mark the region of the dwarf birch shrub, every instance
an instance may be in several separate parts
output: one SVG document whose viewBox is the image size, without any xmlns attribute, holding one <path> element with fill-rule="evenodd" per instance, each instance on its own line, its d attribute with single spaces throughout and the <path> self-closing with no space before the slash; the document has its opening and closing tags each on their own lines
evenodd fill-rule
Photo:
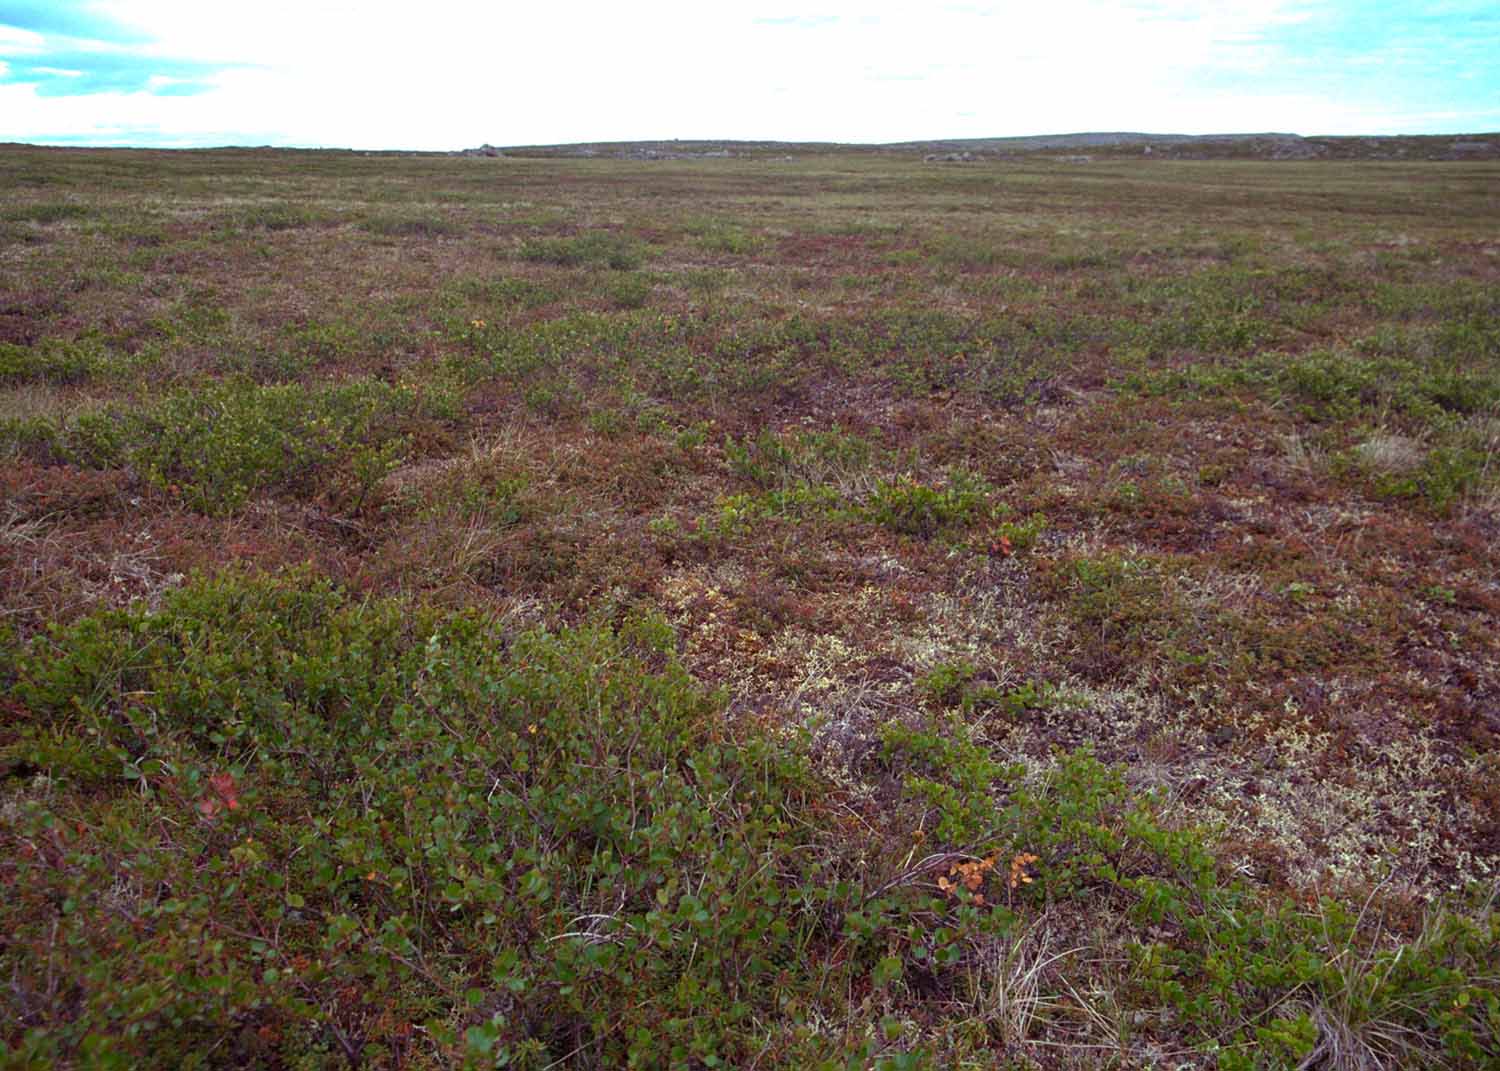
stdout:
<svg viewBox="0 0 1500 1071">
<path fill-rule="evenodd" d="M 371 379 L 309 388 L 296 383 L 261 386 L 245 380 L 226 380 L 197 390 L 177 391 L 135 417 L 131 458 L 151 483 L 179 490 L 192 506 L 213 514 L 232 511 L 257 492 L 277 489 L 306 490 L 321 472 L 362 451 L 373 451 L 388 468 L 399 460 L 400 451 L 387 446 L 399 437 L 401 419 L 416 407 L 413 393 Z"/>
<path fill-rule="evenodd" d="M 277 579 L 230 573 L 167 593 L 160 608 L 99 612 L 19 644 L 0 634 L 8 695 L 0 784 L 1 972 L 10 979 L 0 1052 L 7 1066 L 187 1066 L 204 1053 L 230 1066 L 402 1065 L 715 1067 L 950 1066 L 994 1052 L 951 1028 L 975 962 L 1027 916 L 1070 901 L 1134 920 L 1130 985 L 1120 991 L 1172 1012 L 1206 1053 L 1222 1042 L 1232 1067 L 1293 1066 L 1333 1025 L 1374 1045 L 1398 1035 L 1404 1052 L 1480 1068 L 1497 1041 L 1492 921 L 1446 920 L 1403 951 L 1372 948 L 1354 915 L 1327 904 L 1315 915 L 1268 903 L 1222 872 L 1196 832 L 1164 829 L 1113 769 L 1084 753 L 1061 756 L 1046 775 L 998 760 L 961 724 L 886 727 L 876 762 L 899 789 L 877 807 L 813 764 L 804 735 L 735 725 L 675 659 L 673 628 L 651 614 L 557 631 L 511 632 L 477 612 L 443 612 L 396 600 L 360 601 L 300 571 Z M 905 1032 L 891 1010 L 928 1022 Z M 871 1029 L 825 1030 L 823 1024 L 863 1022 Z"/>
</svg>

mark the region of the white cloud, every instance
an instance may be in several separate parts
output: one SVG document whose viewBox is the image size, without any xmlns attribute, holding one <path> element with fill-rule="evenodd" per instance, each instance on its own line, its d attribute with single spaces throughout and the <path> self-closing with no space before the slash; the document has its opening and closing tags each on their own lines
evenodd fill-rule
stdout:
<svg viewBox="0 0 1500 1071">
<path fill-rule="evenodd" d="M 192 140 L 239 132 L 238 141 L 413 148 L 657 137 L 718 137 L 879 140 L 1124 128 L 1197 132 L 1276 129 L 1325 132 L 1368 121 L 1369 108 L 1294 91 L 1206 96 L 1186 86 L 1197 71 L 1275 74 L 1279 54 L 1266 35 L 1312 17 L 1318 9 L 1296 0 L 1248 0 L 1231 6 L 1206 0 L 1057 0 L 1051 3 L 975 3 L 922 7 L 905 2 L 825 3 L 815 9 L 750 2 L 569 3 L 479 6 L 457 0 L 339 2 L 295 0 L 205 4 L 198 0 L 102 0 L 100 10 L 152 37 L 151 55 L 246 65 L 220 71 L 210 92 L 184 97 L 123 94 L 77 98 L 19 95 L 6 85 L 0 137 L 38 137 L 95 128 L 160 128 Z"/>
<path fill-rule="evenodd" d="M 22 29 L 0 25 L 0 54 L 11 55 L 35 54 L 43 49 L 45 40 L 40 34 Z"/>
</svg>

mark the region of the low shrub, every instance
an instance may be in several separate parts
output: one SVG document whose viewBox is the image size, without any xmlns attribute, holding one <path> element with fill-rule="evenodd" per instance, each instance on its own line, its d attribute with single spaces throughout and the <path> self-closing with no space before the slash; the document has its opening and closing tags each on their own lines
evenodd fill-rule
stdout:
<svg viewBox="0 0 1500 1071">
<path fill-rule="evenodd" d="M 227 215 L 224 220 L 231 228 L 275 232 L 304 229 L 330 222 L 332 217 L 303 205 L 279 201 L 241 207 Z M 369 228 L 374 233 L 383 233 L 375 228 Z"/>
<path fill-rule="evenodd" d="M 675 632 L 658 616 L 515 634 L 485 615 L 352 597 L 303 572 L 275 579 L 232 573 L 167 593 L 159 608 L 100 612 L 6 648 L 0 875 L 0 969 L 10 979 L 0 1056 L 9 1066 L 514 1066 L 761 1067 L 938 1066 L 994 1059 L 1007 1042 L 973 1026 L 964 998 L 991 949 L 1030 919 L 1066 903 L 1132 920 L 1129 975 L 1117 998 L 1169 1009 L 1190 1051 L 1235 1068 L 1294 1066 L 1323 1044 L 1363 1045 L 1374 1057 L 1482 1068 L 1500 1043 L 1494 916 L 1436 918 L 1416 939 L 1395 943 L 1331 901 L 1303 912 L 1223 875 L 1198 833 L 1164 829 L 1114 770 L 1085 752 L 1061 756 L 1044 775 L 997 759 L 963 721 L 885 726 L 872 773 L 894 787 L 877 806 L 811 761 L 807 736 L 734 724 L 674 659 Z M 1085 957 L 1049 971 L 1045 985 L 1087 991 L 1098 960 Z"/>
<path fill-rule="evenodd" d="M 738 476 L 766 489 L 777 489 L 800 483 L 834 486 L 851 491 L 861 484 L 876 455 L 875 447 L 862 437 L 836 427 L 820 431 L 802 430 L 781 434 L 765 429 L 756 438 L 739 441 L 730 436 L 725 442 L 725 457 Z"/>
<path fill-rule="evenodd" d="M 48 202 L 25 205 L 19 205 L 6 210 L 1 218 L 9 222 L 29 222 L 47 224 L 83 219 L 92 215 L 93 211 L 88 205 L 72 202 Z"/>
<path fill-rule="evenodd" d="M 990 509 L 989 498 L 992 488 L 980 478 L 963 470 L 955 470 L 943 486 L 932 486 L 908 477 L 879 481 L 865 508 L 870 520 L 903 534 L 924 539 L 965 527 L 987 515 Z"/>
<path fill-rule="evenodd" d="M 360 604 L 305 576 L 281 584 L 236 577 L 171 593 L 160 612 L 98 614 L 38 641 L 21 663 L 18 693 L 38 725 L 13 752 L 63 784 L 104 786 L 66 858 L 45 851 L 7 861 L 7 885 L 25 892 L 4 910 L 11 936 L 0 956 L 11 963 L 61 934 L 52 960 L 61 988 L 23 982 L 23 1015 L 2 1035 L 12 1057 L 172 1065 L 210 1044 L 229 1022 L 248 1023 L 224 1056 L 238 1063 L 358 1058 L 389 1062 L 415 1043 L 447 1059 L 538 1065 L 586 1052 L 594 1065 L 740 1065 L 773 1041 L 829 1058 L 836 1042 L 784 1033 L 876 966 L 909 891 L 876 896 L 833 821 L 836 789 L 815 773 L 793 740 L 727 731 L 717 698 L 700 690 L 667 654 L 674 636 L 657 618 L 632 619 L 620 629 L 505 635 L 475 615 L 437 617 L 390 602 Z M 21 801 L 17 832 L 28 841 L 85 817 L 44 796 Z M 61 733 L 81 743 L 83 755 L 43 745 Z"/>
<path fill-rule="evenodd" d="M 195 390 L 181 390 L 131 417 L 129 458 L 153 484 L 178 490 L 194 507 L 214 514 L 234 510 L 255 493 L 268 489 L 307 490 L 329 468 L 369 456 L 381 463 L 355 467 L 368 470 L 366 484 L 379 479 L 399 460 L 402 420 L 416 409 L 415 394 L 371 379 L 309 388 L 297 383 L 262 386 L 243 380 L 226 380 Z"/>
<path fill-rule="evenodd" d="M 467 232 L 463 226 L 443 216 L 435 214 L 417 215 L 377 215 L 366 218 L 360 224 L 361 229 L 378 236 L 397 238 L 435 238 L 460 236 Z"/>
<path fill-rule="evenodd" d="M 1419 427 L 1440 423 L 1450 415 L 1480 414 L 1500 403 L 1500 368 L 1446 360 L 1421 361 L 1392 356 L 1372 356 L 1354 352 L 1324 349 L 1293 355 L 1265 353 L 1238 364 L 1194 364 L 1179 368 L 1134 374 L 1122 380 L 1124 387 L 1153 395 L 1221 396 L 1245 390 L 1275 402 L 1290 402 L 1304 417 L 1321 423 L 1367 415 L 1384 418 L 1396 413 Z"/>
<path fill-rule="evenodd" d="M 605 288 L 605 294 L 616 308 L 630 310 L 646 307 L 653 288 L 652 280 L 643 274 L 631 272 L 610 279 Z"/>
<path fill-rule="evenodd" d="M 625 236 L 603 231 L 592 231 L 577 237 L 529 239 L 522 244 L 519 255 L 523 260 L 543 262 L 569 267 L 590 266 L 623 271 L 638 269 L 646 259 L 639 243 Z"/>
<path fill-rule="evenodd" d="M 706 251 L 739 255 L 746 255 L 756 253 L 764 247 L 765 241 L 760 236 L 733 225 L 720 223 L 715 223 L 694 230 L 697 245 Z"/>
<path fill-rule="evenodd" d="M 1447 513 L 1466 495 L 1496 476 L 1495 457 L 1491 451 L 1459 442 L 1437 447 L 1425 453 L 1419 464 L 1407 471 L 1369 471 L 1369 478 L 1376 493 L 1382 497 L 1419 499 L 1440 515 Z"/>
<path fill-rule="evenodd" d="M 0 384 L 4 385 L 37 382 L 59 385 L 77 384 L 96 377 L 120 375 L 137 368 L 146 358 L 139 359 L 113 351 L 96 340 L 49 338 L 28 346 L 0 342 Z"/>
</svg>

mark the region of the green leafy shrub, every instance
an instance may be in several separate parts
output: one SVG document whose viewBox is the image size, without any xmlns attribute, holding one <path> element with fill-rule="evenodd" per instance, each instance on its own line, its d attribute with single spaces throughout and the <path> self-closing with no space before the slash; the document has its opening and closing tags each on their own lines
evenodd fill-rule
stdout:
<svg viewBox="0 0 1500 1071">
<path fill-rule="evenodd" d="M 18 453 L 44 463 L 66 462 L 94 468 L 116 468 L 127 460 L 130 441 L 130 414 L 112 405 L 98 408 L 84 407 L 54 416 L 39 416 L 19 418 L 0 418 L 0 441 Z"/>
<path fill-rule="evenodd" d="M 1004 520 L 995 525 L 993 531 L 993 540 L 1000 543 L 1000 550 L 1011 553 L 1019 553 L 1034 549 L 1048 525 L 1046 516 L 1039 512 L 1034 512 L 1022 520 Z"/>
<path fill-rule="evenodd" d="M 802 430 L 781 434 L 765 429 L 754 439 L 741 442 L 730 436 L 725 442 L 725 457 L 738 476 L 766 489 L 777 489 L 796 484 L 832 485 L 852 491 L 859 487 L 876 455 L 874 446 L 862 437 L 837 427 L 827 430 Z"/>
<path fill-rule="evenodd" d="M 89 205 L 71 202 L 47 202 L 16 206 L 5 211 L 2 219 L 12 222 L 31 222 L 45 224 L 83 219 L 92 215 L 93 211 Z"/>
<path fill-rule="evenodd" d="M 962 470 L 955 470 L 943 486 L 930 486 L 908 476 L 878 482 L 866 505 L 866 511 L 871 520 L 902 534 L 926 538 L 965 527 L 988 514 L 991 488 L 980 478 Z"/>
<path fill-rule="evenodd" d="M 758 522 L 772 513 L 766 501 L 757 496 L 740 493 L 720 497 L 711 511 L 697 518 L 693 529 L 696 539 L 708 541 L 730 539 L 748 534 L 755 529 Z"/>
<path fill-rule="evenodd" d="M 142 361 L 110 350 L 97 340 L 48 338 L 30 346 L 0 343 L 0 384 L 42 382 L 58 385 L 76 384 L 98 376 L 118 375 L 138 367 Z"/>
<path fill-rule="evenodd" d="M 1154 624 L 1162 608 L 1163 582 L 1155 561 L 1116 554 L 1101 554 L 1096 556 L 1075 558 L 1070 564 L 1070 607 L 1076 619 L 1083 628 L 1106 635 L 1126 634 L 1131 635 Z"/>
<path fill-rule="evenodd" d="M 1426 453 L 1419 467 L 1410 472 L 1375 473 L 1370 476 L 1376 493 L 1385 497 L 1422 499 L 1437 513 L 1447 513 L 1464 495 L 1481 486 L 1493 475 L 1494 459 L 1490 451 L 1459 443 L 1434 448 Z"/>
<path fill-rule="evenodd" d="M 1024 262 L 1024 255 L 1017 251 L 1000 247 L 995 241 L 979 237 L 951 235 L 945 235 L 927 244 L 929 254 L 934 262 L 946 268 L 967 271 L 993 270 L 1002 267 L 1020 267 Z"/>
<path fill-rule="evenodd" d="M 639 309 L 646 306 L 653 288 L 652 280 L 644 274 L 629 272 L 609 279 L 605 286 L 605 294 L 616 307 L 629 310 Z"/>
<path fill-rule="evenodd" d="M 227 216 L 226 221 L 231 228 L 273 232 L 306 229 L 329 221 L 330 217 L 305 206 L 283 201 L 276 201 L 240 208 Z M 384 233 L 371 226 L 372 233 Z"/>
<path fill-rule="evenodd" d="M 0 447 L 13 456 L 23 456 L 38 460 L 50 458 L 58 454 L 61 437 L 57 421 L 41 416 L 13 417 L 0 417 Z"/>
<path fill-rule="evenodd" d="M 715 222 L 689 229 L 695 236 L 697 245 L 706 251 L 740 255 L 752 254 L 762 249 L 765 243 L 761 237 L 747 231 L 743 228 L 728 223 Z"/>
<path fill-rule="evenodd" d="M 414 409 L 415 395 L 372 379 L 310 388 L 297 384 L 262 386 L 243 380 L 229 380 L 175 393 L 132 418 L 130 458 L 150 481 L 164 487 L 176 487 L 196 508 L 219 513 L 239 507 L 251 494 L 268 489 L 307 490 L 321 473 L 369 447 L 378 451 L 400 436 L 401 417 Z M 386 458 L 388 468 L 399 460 L 399 450 Z"/>
<path fill-rule="evenodd" d="M 116 407 L 105 406 L 97 409 L 86 409 L 72 415 L 60 429 L 60 453 L 71 462 L 93 468 L 113 468 L 123 463 L 129 457 L 131 426 L 131 415 Z"/>
<path fill-rule="evenodd" d="M 378 236 L 396 238 L 432 238 L 455 237 L 466 233 L 464 226 L 436 213 L 417 215 L 374 215 L 360 222 L 361 229 Z"/>
<path fill-rule="evenodd" d="M 545 262 L 567 267 L 592 266 L 622 271 L 639 269 L 645 258 L 639 243 L 625 236 L 603 231 L 592 231 L 576 237 L 548 239 L 529 239 L 522 244 L 519 254 L 522 260 Z"/>
<path fill-rule="evenodd" d="M 309 321 L 287 328 L 284 333 L 292 355 L 300 365 L 307 366 L 344 359 L 355 353 L 360 345 L 366 341 L 358 327 L 346 321 L 319 322 Z"/>
<path fill-rule="evenodd" d="M 726 732 L 717 701 L 664 656 L 673 634 L 654 618 L 632 619 L 617 634 L 593 629 L 505 636 L 469 614 L 440 620 L 393 603 L 350 603 L 323 582 L 228 579 L 171 593 L 160 612 L 99 614 L 39 641 L 21 664 L 19 695 L 42 724 L 73 733 L 109 757 L 120 822 L 100 828 L 60 868 L 39 857 L 13 870 L 25 895 L 7 910 L 10 936 L 0 962 L 63 929 L 54 967 L 68 979 L 65 993 L 26 984 L 26 1020 L 5 1031 L 6 1043 L 34 1058 L 178 1061 L 231 1020 L 267 1027 L 287 1060 L 320 1037 L 346 1052 L 393 1044 L 399 1023 L 420 1023 L 436 1052 L 487 1058 L 533 1052 L 555 1061 L 582 1044 L 603 1064 L 747 1061 L 765 1046 L 767 1022 L 816 1009 L 824 980 L 806 972 L 806 958 L 842 948 L 833 976 L 867 971 L 882 943 L 843 934 L 843 916 L 867 899 L 852 860 L 833 833 L 807 838 L 825 819 L 829 790 L 789 742 Z M 60 817 L 45 798 L 24 803 L 19 828 L 38 836 Z M 28 744 L 25 754 L 65 781 L 77 768 Z M 363 999 L 351 1006 L 337 995 L 352 983 Z M 139 839 L 160 823 L 167 836 Z"/>
<path fill-rule="evenodd" d="M 676 634 L 659 616 L 628 616 L 617 626 L 513 633 L 480 614 L 352 598 L 304 572 L 273 579 L 231 573 L 167 593 L 158 610 L 103 611 L 7 648 L 10 725 L 0 755 L 5 802 L 1 962 L 16 1012 L 0 1025 L 0 1056 L 13 1065 L 182 1066 L 209 1048 L 234 1065 L 439 1064 L 542 1066 L 581 1058 L 605 1066 L 934 1066 L 964 1043 L 948 1032 L 977 955 L 1046 902 L 1074 901 L 1128 916 L 1138 929 L 1123 997 L 1168 1009 L 1202 1051 L 1277 1052 L 1298 1060 L 1331 1031 L 1402 1059 L 1480 1068 L 1500 1038 L 1494 960 L 1497 920 L 1439 917 L 1407 943 L 1382 941 L 1336 904 L 1303 913 L 1224 876 L 1198 834 L 1163 828 L 1114 770 L 1084 752 L 1060 757 L 1045 775 L 997 759 L 963 722 L 885 726 L 877 761 L 900 792 L 852 824 L 856 796 L 812 765 L 802 736 L 735 726 L 672 657 Z M 899 994 L 914 1025 L 829 1033 L 808 1024 L 883 1019 L 885 994 Z"/>
<path fill-rule="evenodd" d="M 1136 297 L 1142 307 L 1140 314 L 1119 326 L 1123 339 L 1156 355 L 1182 347 L 1210 353 L 1238 354 L 1275 341 L 1283 330 L 1273 317 L 1276 300 L 1274 281 L 1255 271 L 1233 265 L 1184 276 L 1153 280 L 1142 285 Z"/>
<path fill-rule="evenodd" d="M 917 680 L 917 690 L 932 703 L 940 705 L 949 705 L 960 699 L 977 673 L 976 667 L 968 661 L 961 660 L 939 663 Z"/>
<path fill-rule="evenodd" d="M 958 706 L 967 713 L 995 708 L 1009 716 L 1017 716 L 1031 710 L 1041 710 L 1060 705 L 1066 700 L 1057 687 L 1048 682 L 1027 681 L 1014 688 L 1008 689 L 980 682 L 977 668 L 970 662 L 959 660 L 939 663 L 916 681 L 917 690 L 929 703 L 939 708 Z"/>
<path fill-rule="evenodd" d="M 1133 374 L 1123 380 L 1124 387 L 1153 395 L 1221 396 L 1245 389 L 1275 402 L 1292 402 L 1304 417 L 1321 422 L 1344 420 L 1365 414 L 1380 418 L 1399 413 L 1419 426 L 1438 425 L 1451 414 L 1467 415 L 1484 412 L 1500 402 L 1500 368 L 1479 362 L 1419 361 L 1392 355 L 1373 356 L 1342 350 L 1320 349 L 1293 356 L 1271 353 L 1259 355 L 1240 364 L 1194 364 L 1180 368 Z"/>
</svg>

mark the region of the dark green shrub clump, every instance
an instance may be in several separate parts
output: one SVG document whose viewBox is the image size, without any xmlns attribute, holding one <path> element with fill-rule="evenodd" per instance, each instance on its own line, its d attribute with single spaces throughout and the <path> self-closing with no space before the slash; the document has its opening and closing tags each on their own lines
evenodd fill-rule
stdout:
<svg viewBox="0 0 1500 1071">
<path fill-rule="evenodd" d="M 70 202 L 49 202 L 18 206 L 7 210 L 1 218 L 10 222 L 30 222 L 46 224 L 83 219 L 93 214 L 91 208 L 87 205 Z"/>
<path fill-rule="evenodd" d="M 520 256 L 524 260 L 550 263 L 568 267 L 590 266 L 621 270 L 633 270 L 640 267 L 645 258 L 638 244 L 627 237 L 606 232 L 594 231 L 574 238 L 534 239 L 526 241 L 521 247 Z"/>
<path fill-rule="evenodd" d="M 298 383 L 260 385 L 245 379 L 228 379 L 174 392 L 144 409 L 127 409 L 113 404 L 68 415 L 0 422 L 0 440 L 38 459 L 104 468 L 132 466 L 148 481 L 181 497 L 194 508 L 214 515 L 236 510 L 255 494 L 266 492 L 303 494 L 332 489 L 352 494 L 356 503 L 403 458 L 409 440 L 407 429 L 432 408 L 431 399 L 422 399 L 412 390 L 371 379 L 309 386 Z M 55 355 L 50 374 L 54 378 L 73 375 Z M 10 347 L 21 352 L 35 369 L 32 352 Z M 75 351 L 60 348 L 56 353 L 68 358 Z M 89 368 L 95 358 L 86 350 Z"/>
<path fill-rule="evenodd" d="M 304 487 L 333 465 L 349 463 L 367 483 L 379 479 L 399 459 L 403 446 L 400 435 L 401 417 L 413 409 L 416 400 L 404 390 L 371 380 L 309 388 L 297 383 L 265 386 L 232 379 L 197 390 L 176 392 L 149 410 L 130 417 L 130 458 L 153 483 L 177 488 L 196 507 L 211 512 L 232 511 L 258 490 Z"/>
<path fill-rule="evenodd" d="M 38 381 L 59 384 L 75 383 L 87 379 L 97 367 L 97 354 L 86 347 L 67 343 L 60 340 L 50 340 L 46 344 L 30 347 L 0 342 L 0 384 L 5 384 Z"/>
<path fill-rule="evenodd" d="M 820 431 L 802 430 L 779 435 L 766 428 L 757 438 L 740 442 L 730 437 L 725 444 L 725 456 L 737 475 L 767 489 L 782 489 L 800 484 L 825 485 L 856 484 L 875 459 L 875 448 L 870 442 L 841 428 Z"/>
<path fill-rule="evenodd" d="M 396 238 L 436 238 L 460 236 L 466 232 L 463 226 L 443 216 L 434 214 L 418 215 L 376 215 L 363 220 L 360 225 L 363 230 L 378 236 Z"/>
<path fill-rule="evenodd" d="M 280 201 L 248 206 L 228 214 L 224 222 L 232 228 L 276 232 L 309 228 L 328 221 L 328 217 L 305 206 L 287 202 Z M 373 233 L 384 233 L 372 226 Z"/>
<path fill-rule="evenodd" d="M 845 914 L 867 902 L 851 853 L 839 848 L 831 791 L 791 743 L 726 731 L 717 699 L 698 688 L 664 651 L 673 633 L 649 618 L 621 629 L 503 635 L 478 617 L 406 613 L 398 603 L 348 603 L 325 584 L 233 580 L 174 593 L 159 614 L 100 614 L 38 642 L 21 662 L 18 693 L 32 714 L 12 757 L 106 792 L 83 840 L 61 858 L 47 851 L 14 860 L 6 884 L 26 891 L 7 911 L 7 967 L 62 930 L 52 963 L 68 981 L 50 992 L 37 974 L 23 984 L 25 1015 L 1 1036 L 24 1059 L 173 1064 L 212 1043 L 230 1021 L 254 1026 L 233 1042 L 233 1062 L 394 1056 L 421 1023 L 427 1050 L 540 1066 L 581 1049 L 593 1066 L 737 1065 L 755 1055 L 776 1019 L 814 1017 L 822 996 L 806 966 L 839 950 L 829 979 L 870 970 L 885 942 L 846 933 Z M 28 841 L 71 821 L 47 797 L 20 799 L 17 832 Z"/>
<path fill-rule="evenodd" d="M 903 534 L 924 538 L 960 529 L 988 515 L 991 489 L 983 480 L 959 469 L 953 473 L 945 485 L 932 486 L 908 477 L 878 483 L 867 507 L 870 518 L 877 523 Z"/>
<path fill-rule="evenodd" d="M 671 656 L 676 636 L 659 618 L 515 635 L 476 613 L 440 613 L 392 600 L 361 602 L 301 573 L 277 581 L 233 575 L 170 592 L 159 611 L 104 611 L 18 645 L 0 633 L 8 704 L 2 710 L 0 970 L 9 981 L 0 1057 L 7 1066 L 391 1066 L 903 1068 L 990 1064 L 1008 1043 L 967 1005 L 1024 917 L 1073 900 L 1133 922 L 1131 979 L 1119 998 L 1171 1009 L 1185 1034 L 1229 1068 L 1294 1067 L 1335 1024 L 1357 1042 L 1464 1067 L 1484 1067 L 1500 1033 L 1492 954 L 1497 924 L 1443 917 L 1407 945 L 1371 945 L 1355 914 L 1326 903 L 1315 916 L 1267 904 L 1249 887 L 1225 879 L 1194 833 L 1163 830 L 1113 771 L 1083 753 L 1064 758 L 1043 782 L 996 760 L 960 724 L 887 726 L 872 762 L 893 787 L 875 808 L 813 766 L 803 736 L 735 727 Z"/>
<path fill-rule="evenodd" d="M 147 358 L 139 358 L 113 351 L 95 339 L 78 339 L 46 338 L 29 347 L 0 342 L 0 385 L 41 382 L 57 385 L 78 384 L 94 378 L 121 376 L 138 368 Z"/>
</svg>

